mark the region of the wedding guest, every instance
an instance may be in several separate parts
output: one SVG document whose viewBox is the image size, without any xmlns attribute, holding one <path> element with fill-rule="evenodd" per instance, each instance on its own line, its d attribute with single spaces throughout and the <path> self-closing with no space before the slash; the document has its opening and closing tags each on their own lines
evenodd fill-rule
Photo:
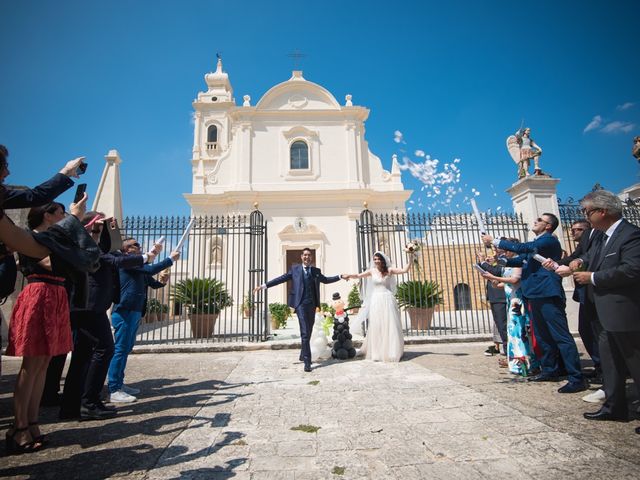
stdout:
<svg viewBox="0 0 640 480">
<path fill-rule="evenodd" d="M 576 282 L 587 287 L 587 293 L 593 297 L 598 318 L 604 330 L 599 343 L 606 398 L 604 405 L 596 412 L 586 412 L 583 417 L 590 420 L 608 420 L 625 421 L 629 418 L 626 397 L 626 373 L 629 372 L 634 381 L 636 389 L 640 389 L 640 228 L 622 218 L 622 203 L 616 195 L 604 190 L 596 190 L 586 195 L 580 202 L 586 217 L 594 228 L 604 233 L 598 247 L 590 249 L 582 259 L 589 266 L 587 271 L 574 271 L 573 277 Z M 640 435 L 640 426 L 634 430 Z"/>
<path fill-rule="evenodd" d="M 542 348 L 541 373 L 529 380 L 537 382 L 556 382 L 560 371 L 558 358 L 560 356 L 568 373 L 568 383 L 558 389 L 558 393 L 573 393 L 583 391 L 588 388 L 586 381 L 581 371 L 578 351 L 574 340 L 569 330 L 565 310 L 565 296 L 560 276 L 543 268 L 541 264 L 533 258 L 535 253 L 558 262 L 561 256 L 561 247 L 559 241 L 552 234 L 559 225 L 559 219 L 552 213 L 544 213 L 534 221 L 531 229 L 537 237 L 532 242 L 516 243 L 505 240 L 494 240 L 490 235 L 483 235 L 483 243 L 519 254 L 506 260 L 506 266 L 522 267 L 521 285 L 523 296 L 531 309 L 533 327 L 536 340 Z"/>
<path fill-rule="evenodd" d="M 499 282 L 498 285 L 504 288 L 506 300 L 505 310 L 507 317 L 507 334 L 508 338 L 507 351 L 508 366 L 511 373 L 525 377 L 539 369 L 539 363 L 533 351 L 532 341 L 530 335 L 530 326 L 529 317 L 522 293 L 520 282 L 521 282 L 522 267 L 510 267 L 506 266 L 499 277 L 488 272 L 482 276 L 490 282 Z M 514 258 L 515 252 L 501 252 L 508 258 Z M 515 244 L 519 243 L 518 238 L 505 239 Z"/>
<path fill-rule="evenodd" d="M 496 281 L 486 280 L 486 296 L 491 308 L 492 317 L 494 322 L 493 329 L 493 335 L 494 345 L 491 346 L 483 353 L 489 357 L 495 354 L 500 354 L 500 344 L 502 344 L 502 351 L 505 356 L 507 355 L 507 320 L 505 291 L 503 287 L 499 287 Z M 497 277 L 501 277 L 503 267 L 487 262 L 486 255 L 479 251 L 476 256 L 480 267 Z M 499 366 L 507 367 L 506 360 L 499 358 Z M 496 255 L 502 255 L 504 251 L 496 250 Z"/>
<path fill-rule="evenodd" d="M 111 403 L 129 403 L 137 400 L 133 393 L 127 393 L 127 388 L 124 384 L 125 369 L 128 357 L 133 348 L 140 319 L 144 310 L 149 275 L 154 275 L 171 266 L 180 256 L 179 251 L 172 251 L 170 256 L 156 264 L 133 268 L 119 270 L 120 292 L 120 298 L 118 303 L 114 305 L 111 317 L 114 333 L 115 350 L 108 371 L 108 384 Z M 141 249 L 139 242 L 132 238 L 125 238 L 122 249 L 126 255 L 140 255 Z M 129 387 L 130 392 L 134 391 Z"/>
<path fill-rule="evenodd" d="M 68 295 L 64 285 L 65 279 L 75 275 L 73 263 L 68 262 L 73 252 L 69 252 L 67 256 L 61 256 L 59 252 L 53 252 L 42 260 L 21 256 L 20 267 L 27 280 L 27 284 L 18 297 L 12 313 L 9 329 L 9 342 L 6 355 L 23 357 L 22 365 L 18 373 L 14 393 L 14 425 L 6 434 L 6 445 L 7 453 L 31 453 L 39 450 L 46 444 L 46 438 L 41 434 L 38 422 L 40 398 L 42 394 L 46 369 L 51 356 L 68 353 L 72 348 Z M 39 207 L 31 208 L 28 217 L 29 226 L 36 234 L 46 231 L 65 218 L 64 206 L 56 202 Z M 87 195 L 79 203 L 71 205 L 71 211 L 76 216 L 84 214 Z M 53 238 L 61 232 L 54 232 Z M 66 246 L 60 250 L 69 251 Z M 49 249 L 53 245 L 49 241 Z"/>
</svg>

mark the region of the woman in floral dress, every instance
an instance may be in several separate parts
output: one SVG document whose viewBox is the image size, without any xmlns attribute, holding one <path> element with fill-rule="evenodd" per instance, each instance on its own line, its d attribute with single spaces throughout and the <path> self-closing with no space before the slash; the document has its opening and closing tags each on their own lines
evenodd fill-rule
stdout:
<svg viewBox="0 0 640 480">
<path fill-rule="evenodd" d="M 505 291 L 507 314 L 507 334 L 508 338 L 507 351 L 508 364 L 510 372 L 517 375 L 528 376 L 532 370 L 536 370 L 540 367 L 533 351 L 530 332 L 530 321 L 520 286 L 520 281 L 522 269 L 515 267 L 505 267 L 501 277 L 494 276 L 488 272 L 482 275 L 488 280 L 495 281 L 504 287 Z M 515 256 L 514 252 L 506 252 L 506 256 Z M 519 242 L 512 238 L 508 241 Z"/>
</svg>

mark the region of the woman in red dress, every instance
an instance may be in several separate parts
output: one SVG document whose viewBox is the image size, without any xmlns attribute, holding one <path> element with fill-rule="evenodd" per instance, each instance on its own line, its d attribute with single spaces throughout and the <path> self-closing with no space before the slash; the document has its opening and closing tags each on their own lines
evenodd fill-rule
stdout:
<svg viewBox="0 0 640 480">
<path fill-rule="evenodd" d="M 22 453 L 41 449 L 45 441 L 38 428 L 39 405 L 42 394 L 47 367 L 52 356 L 65 354 L 72 350 L 72 338 L 69 317 L 69 304 L 67 292 L 64 286 L 65 279 L 62 272 L 56 266 L 57 258 L 53 254 L 39 261 L 28 257 L 21 257 L 21 267 L 28 283 L 18 297 L 12 313 L 9 328 L 9 342 L 6 355 L 24 357 L 18 374 L 14 394 L 14 430 L 7 433 L 7 448 L 10 453 Z M 29 227 L 36 232 L 41 232 L 63 219 L 65 215 L 64 206 L 56 201 L 40 207 L 31 208 L 28 217 Z"/>
</svg>

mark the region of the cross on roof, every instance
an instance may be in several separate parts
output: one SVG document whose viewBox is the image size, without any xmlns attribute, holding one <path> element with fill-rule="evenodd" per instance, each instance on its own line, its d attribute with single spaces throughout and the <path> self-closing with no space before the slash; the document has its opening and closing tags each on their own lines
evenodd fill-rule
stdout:
<svg viewBox="0 0 640 480">
<path fill-rule="evenodd" d="M 307 55 L 302 53 L 297 49 L 296 49 L 291 53 L 287 54 L 287 56 L 293 59 L 294 67 L 295 70 L 298 70 L 301 59 L 307 56 Z"/>
</svg>

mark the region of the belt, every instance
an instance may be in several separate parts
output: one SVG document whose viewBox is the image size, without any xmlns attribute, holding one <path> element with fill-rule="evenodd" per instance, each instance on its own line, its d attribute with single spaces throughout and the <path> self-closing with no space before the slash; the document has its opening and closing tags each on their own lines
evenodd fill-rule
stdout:
<svg viewBox="0 0 640 480">
<path fill-rule="evenodd" d="M 65 286 L 65 282 L 64 278 L 60 277 L 48 276 L 32 275 L 27 278 L 27 284 L 36 283 L 44 283 L 61 286 Z"/>
</svg>

